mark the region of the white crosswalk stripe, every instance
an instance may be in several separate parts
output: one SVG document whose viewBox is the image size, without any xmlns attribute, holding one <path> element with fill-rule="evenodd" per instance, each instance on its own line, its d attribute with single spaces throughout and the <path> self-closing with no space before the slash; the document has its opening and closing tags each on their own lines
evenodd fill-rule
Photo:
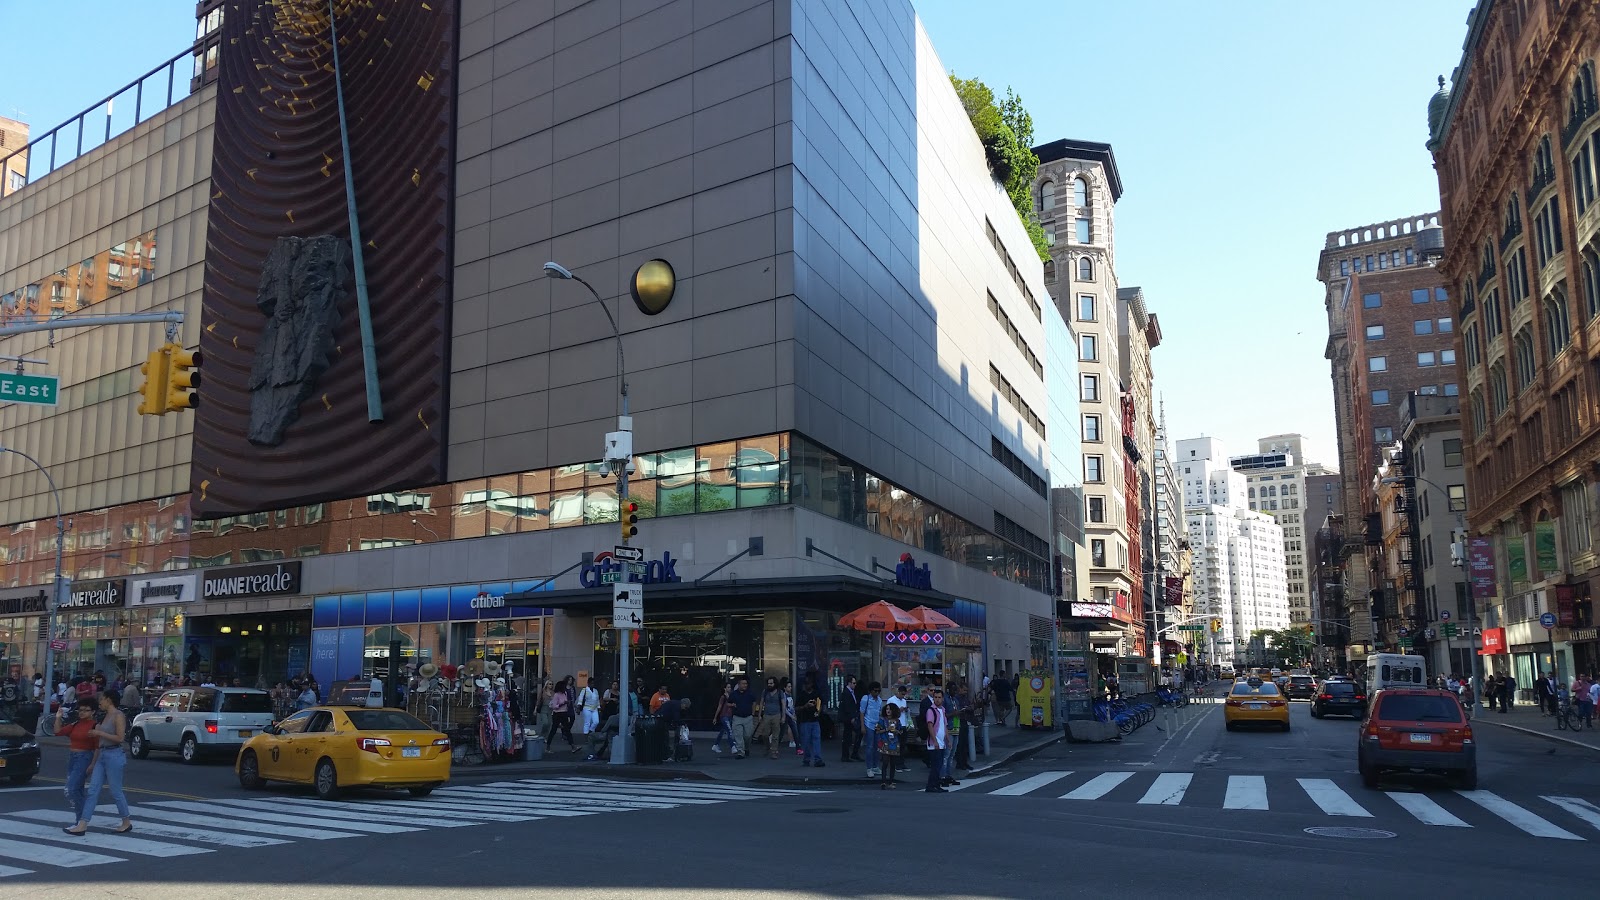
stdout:
<svg viewBox="0 0 1600 900">
<path fill-rule="evenodd" d="M 1032 776 L 1021 781 L 995 790 L 989 793 L 999 796 L 1020 796 L 1025 795 L 1034 790 L 1048 785 L 1072 774 L 1072 771 L 1051 771 Z"/>
<path fill-rule="evenodd" d="M 742 801 L 816 794 L 821 791 L 707 783 L 614 781 L 602 779 L 531 778 L 443 787 L 427 798 L 399 799 L 392 795 L 351 795 L 336 801 L 323 801 L 307 795 L 270 792 L 208 800 L 156 801 L 130 808 L 136 827 L 130 834 L 113 833 L 119 820 L 112 805 L 96 806 L 96 823 L 85 836 L 70 836 L 61 830 L 74 819 L 70 811 L 58 807 L 0 812 L 0 859 L 22 865 L 0 865 L 0 879 L 37 875 L 50 869 L 105 865 L 137 857 L 169 858 L 212 854 L 221 849 L 248 849 L 309 840 L 326 840 L 411 833 L 429 829 L 526 822 L 624 812 L 684 809 Z M 988 776 L 972 780 L 976 785 L 1001 776 Z"/>
<path fill-rule="evenodd" d="M 991 775 L 972 777 L 962 780 L 960 784 L 950 785 L 946 789 L 953 792 L 966 790 L 980 786 L 991 781 L 996 780 L 1004 776 L 996 774 Z"/>
<path fill-rule="evenodd" d="M 1583 840 L 1582 838 L 1488 791 L 1458 791 L 1463 796 L 1499 816 L 1524 831 L 1535 836 L 1568 840 Z"/>
<path fill-rule="evenodd" d="M 1388 797 L 1424 824 L 1449 827 L 1471 827 L 1468 823 L 1446 810 L 1426 795 L 1413 793 L 1385 792 Z"/>
<path fill-rule="evenodd" d="M 1357 817 L 1372 817 L 1370 813 L 1330 780 L 1301 778 L 1296 780 L 1311 799 L 1327 814 Z"/>
<path fill-rule="evenodd" d="M 1081 786 L 1066 794 L 1062 795 L 1061 799 L 1076 800 L 1094 800 L 1102 797 L 1133 775 L 1133 772 L 1108 772 L 1097 776 Z"/>
<path fill-rule="evenodd" d="M 1542 796 L 1543 799 L 1565 810 L 1595 828 L 1600 829 L 1600 807 L 1588 801 L 1578 798 L 1559 796 Z"/>
<path fill-rule="evenodd" d="M 1158 805 L 1181 805 L 1184 796 L 1193 777 L 1191 773 L 1161 773 L 1138 803 Z"/>
<path fill-rule="evenodd" d="M 1223 808 L 1236 809 L 1269 810 L 1265 778 L 1261 776 L 1229 776 Z"/>
</svg>

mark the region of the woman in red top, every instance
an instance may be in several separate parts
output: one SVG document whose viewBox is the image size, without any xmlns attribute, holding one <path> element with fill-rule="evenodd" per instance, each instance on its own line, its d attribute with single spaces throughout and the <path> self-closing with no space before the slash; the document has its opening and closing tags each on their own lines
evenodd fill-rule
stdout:
<svg viewBox="0 0 1600 900">
<path fill-rule="evenodd" d="M 56 735 L 69 737 L 69 762 L 66 783 L 66 794 L 73 808 L 77 820 L 81 820 L 86 799 L 86 782 L 93 764 L 99 741 L 95 735 L 94 706 L 93 700 L 85 698 L 75 701 L 75 718 L 65 720 L 67 707 L 63 706 L 58 710 L 55 731 Z"/>
</svg>

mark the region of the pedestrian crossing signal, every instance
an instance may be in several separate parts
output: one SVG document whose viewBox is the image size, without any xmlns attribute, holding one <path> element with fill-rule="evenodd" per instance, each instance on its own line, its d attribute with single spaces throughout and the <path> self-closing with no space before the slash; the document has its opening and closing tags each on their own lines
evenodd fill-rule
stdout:
<svg viewBox="0 0 1600 900">
<path fill-rule="evenodd" d="M 638 518 L 637 514 L 638 506 L 636 502 L 629 501 L 622 504 L 620 514 L 620 533 L 621 539 L 625 543 L 638 533 L 637 524 Z"/>
</svg>

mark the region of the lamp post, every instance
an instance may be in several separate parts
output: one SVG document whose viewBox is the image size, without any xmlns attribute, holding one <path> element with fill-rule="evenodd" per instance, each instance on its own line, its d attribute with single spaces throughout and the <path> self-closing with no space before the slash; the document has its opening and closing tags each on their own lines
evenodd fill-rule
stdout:
<svg viewBox="0 0 1600 900">
<path fill-rule="evenodd" d="M 585 287 L 605 313 L 614 333 L 617 351 L 619 384 L 619 412 L 616 431 L 627 438 L 615 442 L 608 435 L 605 459 L 618 479 L 618 499 L 619 521 L 628 498 L 628 477 L 633 468 L 631 438 L 632 431 L 623 340 L 617 319 L 592 285 L 566 267 L 554 261 L 547 261 L 542 268 L 548 278 L 574 281 Z M 646 315 L 655 315 L 665 310 L 675 290 L 675 272 L 665 260 L 654 259 L 641 264 L 634 272 L 630 288 L 636 306 Z M 630 761 L 630 657 L 632 630 L 617 627 L 619 678 L 618 735 L 612 743 L 610 765 L 624 765 Z M 624 531 L 620 536 L 623 545 L 628 544 L 629 535 Z"/>
<path fill-rule="evenodd" d="M 56 529 L 54 575 L 51 593 L 46 597 L 45 618 L 47 640 L 43 671 L 45 680 L 43 697 L 39 698 L 42 704 L 40 720 L 35 726 L 35 733 L 43 724 L 43 719 L 49 712 L 47 698 L 54 689 L 54 650 L 51 643 L 54 639 L 54 616 L 63 599 L 62 592 L 65 585 L 63 574 L 64 519 L 60 494 L 48 470 L 32 456 L 23 451 L 0 445 L 0 451 L 15 454 L 30 463 L 44 475 L 51 490 L 56 508 Z"/>
</svg>

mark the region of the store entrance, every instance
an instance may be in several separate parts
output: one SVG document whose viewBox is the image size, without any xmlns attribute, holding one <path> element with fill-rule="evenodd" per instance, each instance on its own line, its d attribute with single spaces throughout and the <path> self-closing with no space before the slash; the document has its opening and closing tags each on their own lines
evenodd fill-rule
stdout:
<svg viewBox="0 0 1600 900">
<path fill-rule="evenodd" d="M 267 688 L 279 681 L 286 681 L 308 670 L 311 627 L 310 611 L 291 611 L 231 616 L 189 617 L 182 668 L 184 674 L 220 685 Z"/>
</svg>

